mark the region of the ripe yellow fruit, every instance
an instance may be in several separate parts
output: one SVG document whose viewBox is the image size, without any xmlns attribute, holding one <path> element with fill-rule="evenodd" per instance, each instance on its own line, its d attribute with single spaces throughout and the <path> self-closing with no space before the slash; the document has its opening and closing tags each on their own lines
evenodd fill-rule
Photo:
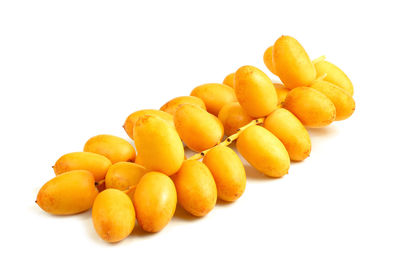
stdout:
<svg viewBox="0 0 400 279">
<path fill-rule="evenodd" d="M 135 223 L 135 210 L 129 197 L 121 191 L 116 189 L 106 189 L 99 194 L 95 200 L 92 210 L 92 219 L 95 230 L 102 239 L 108 242 L 118 242 L 129 236 L 133 230 Z"/>
<path fill-rule="evenodd" d="M 273 52 L 273 46 L 269 46 L 264 53 L 263 59 L 266 66 L 270 71 L 272 73 L 276 75 L 277 75 L 277 73 L 275 67 L 273 63 L 273 56 L 272 58 Z"/>
<path fill-rule="evenodd" d="M 129 162 L 119 162 L 112 165 L 109 169 L 107 173 L 105 178 L 105 182 L 106 188 L 113 188 L 121 190 L 127 190 L 127 189 L 137 185 L 144 174 L 145 174 L 149 171 L 142 166 L 138 164 Z"/>
<path fill-rule="evenodd" d="M 160 108 L 160 110 L 168 113 L 172 115 L 174 115 L 179 106 L 183 104 L 190 104 L 195 105 L 205 110 L 206 110 L 206 107 L 202 99 L 199 98 L 194 96 L 180 96 L 182 97 L 177 97 L 169 101 Z"/>
<path fill-rule="evenodd" d="M 237 101 L 232 103 L 226 104 L 220 111 L 218 115 L 218 119 L 220 120 L 224 127 L 224 131 L 227 136 L 229 136 L 237 132 L 238 129 L 243 126 L 247 124 L 253 120 L 240 105 Z"/>
<path fill-rule="evenodd" d="M 188 212 L 195 216 L 204 216 L 210 212 L 215 206 L 217 198 L 217 188 L 213 177 L 210 171 L 204 163 L 194 160 L 185 160 L 181 168 L 174 176 L 171 177 L 175 183 L 179 204 Z"/>
<path fill-rule="evenodd" d="M 161 230 L 169 223 L 175 212 L 177 201 L 177 193 L 173 181 L 167 176 L 158 172 L 149 172 L 143 176 L 136 188 L 133 200 L 136 211 L 138 222 L 142 229 L 148 232 L 157 232 Z"/>
<path fill-rule="evenodd" d="M 336 110 L 334 105 L 331 100 L 322 93 L 312 88 L 308 87 L 299 87 L 290 91 L 285 100 L 283 107 L 292 112 L 305 126 L 312 127 L 320 127 L 327 126 L 335 120 L 336 114 Z"/>
<path fill-rule="evenodd" d="M 301 161 L 308 157 L 311 151 L 311 141 L 308 133 L 301 122 L 289 111 L 283 108 L 280 108 L 271 113 L 265 120 L 263 126 L 278 138 L 284 145 L 289 155 L 291 160 L 296 161 Z"/>
<path fill-rule="evenodd" d="M 91 152 L 99 154 L 104 156 L 108 158 L 113 164 L 118 162 L 131 161 L 133 162 L 135 160 L 136 154 L 134 147 L 126 140 L 116 136 L 108 135 L 98 135 L 89 139 L 86 143 L 84 147 L 84 152 Z"/>
<path fill-rule="evenodd" d="M 199 152 L 217 145 L 221 140 L 224 134 L 224 129 L 222 124 L 217 117 L 196 106 L 188 104 L 184 104 L 179 107 L 175 114 L 174 119 L 176 129 L 180 137 L 189 148 L 195 151 Z"/>
<path fill-rule="evenodd" d="M 230 202 L 238 199 L 244 192 L 246 184 L 246 175 L 244 167 L 238 156 L 231 148 L 224 146 L 219 146 L 210 150 L 205 156 L 202 162 L 208 167 L 212 174 L 216 184 L 219 199 Z"/>
<path fill-rule="evenodd" d="M 72 152 L 62 156 L 58 159 L 53 167 L 55 174 L 57 175 L 73 170 L 88 170 L 94 175 L 95 181 L 99 181 L 104 179 L 107 172 L 109 168 L 112 164 L 110 160 L 106 157 L 102 155 L 96 153 L 88 152 Z"/>
<path fill-rule="evenodd" d="M 234 79 L 235 73 L 230 73 L 232 74 L 227 75 L 223 81 L 223 85 L 224 84 L 231 87 L 232 89 L 234 86 Z"/>
<path fill-rule="evenodd" d="M 343 120 L 349 118 L 353 113 L 355 109 L 355 102 L 353 98 L 350 94 L 346 93 L 346 91 L 340 87 L 337 86 L 332 83 L 322 80 L 316 80 L 309 86 L 315 89 L 322 93 L 330 99 L 333 103 L 335 107 L 336 111 L 336 120 Z"/>
<path fill-rule="evenodd" d="M 156 116 L 144 115 L 137 119 L 134 131 L 135 144 L 143 166 L 147 169 L 161 172 L 167 175 L 171 175 L 178 171 L 181 166 L 184 159 L 184 150 L 183 145 L 176 130 L 164 120 Z M 206 113 L 207 112 L 195 106 L 198 109 Z"/>
<path fill-rule="evenodd" d="M 278 100 L 278 106 L 281 107 L 286 98 L 287 95 L 290 91 L 290 89 L 281 84 L 275 83 L 273 84 L 274 86 L 277 94 Z"/>
<path fill-rule="evenodd" d="M 327 76 L 323 79 L 340 87 L 350 94 L 352 97 L 354 90 L 353 85 L 351 81 L 345 73 L 338 67 L 332 63 L 331 63 L 327 61 L 320 61 L 315 64 L 315 68 L 317 73 L 317 76 L 321 76 L 325 74 Z"/>
<path fill-rule="evenodd" d="M 263 127 L 259 126 L 250 126 L 239 135 L 236 145 L 239 152 L 252 166 L 261 172 L 271 177 L 281 177 L 288 173 L 288 170 L 290 166 L 290 159 L 285 147 L 279 139 Z"/>
<path fill-rule="evenodd" d="M 140 110 L 133 113 L 128 116 L 123 126 L 127 134 L 130 138 L 134 140 L 134 137 L 133 132 L 135 124 L 139 117 L 146 115 L 149 115 L 156 116 L 162 119 L 168 123 L 171 127 L 174 127 L 173 119 L 172 115 L 166 112 L 158 110 L 150 109 L 146 109 L 144 110 Z"/>
<path fill-rule="evenodd" d="M 278 101 L 276 91 L 271 81 L 267 75 L 257 68 L 252 66 L 243 66 L 237 70 L 235 74 L 235 83 L 234 87 L 237 98 L 240 104 L 249 116 L 257 118 L 262 117 L 267 115 L 277 108 Z"/>
<path fill-rule="evenodd" d="M 275 43 L 273 49 L 273 61 L 275 68 L 277 74 L 286 87 L 292 89 L 301 86 L 308 86 L 312 81 L 316 79 L 316 70 L 308 55 L 300 43 L 292 37 L 288 36 L 281 36 Z"/>
<path fill-rule="evenodd" d="M 213 83 L 204 84 L 197 87 L 193 89 L 190 95 L 195 96 L 203 100 L 206 106 L 208 112 L 216 116 L 217 116 L 220 110 L 224 105 L 228 103 L 237 101 L 233 88 L 227 85 L 223 84 Z"/>
<path fill-rule="evenodd" d="M 91 208 L 98 193 L 92 173 L 85 170 L 76 170 L 67 172 L 55 177 L 42 186 L 37 196 L 36 203 L 46 212 L 57 215 L 68 215 L 83 212 Z"/>
</svg>

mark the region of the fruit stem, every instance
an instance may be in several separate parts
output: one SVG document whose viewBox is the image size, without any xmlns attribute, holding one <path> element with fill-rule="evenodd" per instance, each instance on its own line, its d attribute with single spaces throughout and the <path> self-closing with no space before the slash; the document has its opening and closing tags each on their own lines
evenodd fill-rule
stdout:
<svg viewBox="0 0 400 279">
<path fill-rule="evenodd" d="M 264 123 L 265 118 L 259 118 L 253 120 L 247 124 L 238 129 L 236 133 L 231 135 L 232 136 L 227 137 L 224 141 L 213 147 L 196 154 L 187 159 L 189 160 L 198 160 L 204 157 L 209 151 L 218 146 L 227 146 L 234 142 L 245 129 L 251 126 L 252 126 Z"/>
</svg>

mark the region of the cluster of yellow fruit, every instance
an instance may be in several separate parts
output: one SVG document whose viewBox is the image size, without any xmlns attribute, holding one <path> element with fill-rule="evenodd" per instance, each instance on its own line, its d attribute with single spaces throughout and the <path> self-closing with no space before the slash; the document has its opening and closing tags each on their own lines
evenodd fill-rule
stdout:
<svg viewBox="0 0 400 279">
<path fill-rule="evenodd" d="M 194 216 L 204 216 L 214 208 L 217 198 L 231 202 L 239 198 L 245 190 L 246 176 L 244 167 L 239 157 L 228 145 L 237 139 L 236 145 L 239 152 L 254 168 L 271 177 L 281 177 L 289 172 L 290 161 L 301 161 L 308 157 L 311 151 L 311 140 L 305 127 L 320 127 L 328 125 L 335 120 L 342 120 L 351 116 L 355 108 L 352 82 L 337 66 L 322 59 L 312 61 L 298 41 L 289 36 L 282 36 L 264 53 L 264 61 L 269 70 L 280 78 L 283 84 L 273 84 L 265 73 L 253 66 L 244 66 L 226 77 L 222 84 L 206 84 L 196 87 L 189 96 L 176 97 L 157 110 L 141 110 L 128 115 L 123 128 L 134 141 L 136 149 L 127 141 L 119 137 L 108 135 L 95 136 L 87 141 L 82 152 L 69 153 L 58 159 L 53 168 L 57 176 L 45 184 L 38 193 L 37 204 L 47 212 L 59 215 L 75 214 L 92 208 L 93 225 L 100 237 L 109 242 L 117 242 L 127 237 L 132 231 L 137 220 L 142 229 L 148 232 L 158 232 L 166 226 L 174 215 L 177 203 Z M 183 143 L 190 149 L 199 153 L 186 160 Z M 225 134 L 227 139 L 221 142 Z"/>
</svg>

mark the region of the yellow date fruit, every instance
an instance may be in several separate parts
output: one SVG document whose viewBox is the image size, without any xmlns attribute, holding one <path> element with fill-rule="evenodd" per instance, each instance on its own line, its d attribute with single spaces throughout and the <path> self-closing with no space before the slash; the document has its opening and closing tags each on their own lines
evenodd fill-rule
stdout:
<svg viewBox="0 0 400 279">
<path fill-rule="evenodd" d="M 168 113 L 172 115 L 174 115 L 179 106 L 183 104 L 191 104 L 199 107 L 205 110 L 206 110 L 206 107 L 202 99 L 199 98 L 194 96 L 180 96 L 182 97 L 177 97 L 169 101 L 160 108 L 160 110 Z"/>
<path fill-rule="evenodd" d="M 350 94 L 352 97 L 354 90 L 353 85 L 351 81 L 345 73 L 338 67 L 332 63 L 331 63 L 327 61 L 320 61 L 315 64 L 315 68 L 317 73 L 317 76 L 322 76 L 326 73 L 326 77 L 323 79 L 340 87 Z"/>
<path fill-rule="evenodd" d="M 216 184 L 218 196 L 219 199 L 230 202 L 237 200 L 244 192 L 246 184 L 246 175 L 244 167 L 238 156 L 231 148 L 224 146 L 218 146 L 207 152 L 202 162 L 208 167 L 212 174 Z"/>
<path fill-rule="evenodd" d="M 199 217 L 207 215 L 215 206 L 217 198 L 217 188 L 213 177 L 210 171 L 205 164 L 196 160 L 185 160 L 181 168 L 174 176 L 171 177 L 175 183 L 179 204 L 187 211 L 193 215 Z"/>
<path fill-rule="evenodd" d="M 220 110 L 224 105 L 228 103 L 237 101 L 233 88 L 227 85 L 223 84 L 213 83 L 204 84 L 197 87 L 193 89 L 190 95 L 195 96 L 203 100 L 206 106 L 208 112 L 216 116 L 217 116 Z"/>
<path fill-rule="evenodd" d="M 156 116 L 162 119 L 168 123 L 171 127 L 174 127 L 173 119 L 172 115 L 166 112 L 159 110 L 150 109 L 146 109 L 144 110 L 140 110 L 133 113 L 128 116 L 123 126 L 127 134 L 130 138 L 134 140 L 134 137 L 133 132 L 135 124 L 139 117 L 143 116 L 144 115 L 149 115 Z"/>
<path fill-rule="evenodd" d="M 287 95 L 290 91 L 290 89 L 289 89 L 283 85 L 278 83 L 274 83 L 273 85 L 274 85 L 277 95 L 278 99 L 278 106 L 281 107 L 286 98 Z"/>
<path fill-rule="evenodd" d="M 92 173 L 85 170 L 75 170 L 66 172 L 52 179 L 42 186 L 37 196 L 36 203 L 46 212 L 57 215 L 68 215 L 83 212 L 91 208 L 98 193 Z"/>
<path fill-rule="evenodd" d="M 86 143 L 84 147 L 84 152 L 91 152 L 99 154 L 104 156 L 108 158 L 113 164 L 118 162 L 131 161 L 133 162 L 135 160 L 136 154 L 134 147 L 127 141 L 119 137 L 111 135 L 98 135 L 89 139 Z"/>
<path fill-rule="evenodd" d="M 286 87 L 292 89 L 301 86 L 308 86 L 312 81 L 316 79 L 316 70 L 308 55 L 300 43 L 292 37 L 288 36 L 281 36 L 275 43 L 273 49 L 273 61 L 275 68 L 277 74 Z"/>
<path fill-rule="evenodd" d="M 265 120 L 263 126 L 278 138 L 284 145 L 289 155 L 291 160 L 296 161 L 301 161 L 308 157 L 311 151 L 311 142 L 310 137 L 307 131 L 301 122 L 289 111 L 283 108 L 280 108 L 271 113 Z"/>
<path fill-rule="evenodd" d="M 135 144 L 143 166 L 148 170 L 157 171 L 164 173 L 167 175 L 171 175 L 178 171 L 184 159 L 184 150 L 183 145 L 176 130 L 164 120 L 156 116 L 144 115 L 137 120 L 135 125 L 134 132 Z M 206 113 L 207 112 L 195 106 L 198 109 Z"/>
<path fill-rule="evenodd" d="M 316 80 L 309 86 L 315 89 L 322 93 L 330 99 L 333 103 L 335 107 L 336 111 L 336 120 L 343 120 L 349 118 L 353 113 L 355 109 L 355 102 L 353 98 L 350 94 L 346 93 L 346 91 L 340 87 L 339 87 L 332 83 L 322 80 Z"/>
<path fill-rule="evenodd" d="M 131 200 L 126 194 L 119 190 L 115 189 L 106 189 L 99 194 L 95 200 L 92 210 L 92 219 L 94 227 L 98 235 L 104 240 L 108 242 L 117 242 L 123 240 L 131 234 L 135 225 L 135 210 Z"/>
<path fill-rule="evenodd" d="M 247 124 L 253 120 L 240 105 L 237 101 L 232 103 L 226 104 L 220 111 L 218 115 L 218 119 L 220 120 L 224 127 L 224 131 L 227 136 L 229 136 L 237 132 L 238 129 L 243 126 Z"/>
<path fill-rule="evenodd" d="M 223 85 L 224 84 L 231 87 L 232 89 L 234 86 L 234 79 L 235 73 L 230 73 L 232 74 L 227 75 L 223 81 Z"/>
<path fill-rule="evenodd" d="M 278 101 L 276 91 L 271 81 L 267 75 L 257 68 L 252 66 L 243 66 L 237 70 L 235 74 L 235 83 L 234 87 L 237 98 L 240 104 L 249 116 L 257 118 L 262 117 L 267 115 L 277 108 Z"/>
<path fill-rule="evenodd" d="M 273 63 L 273 56 L 272 58 L 273 52 L 273 46 L 269 46 L 264 53 L 263 59 L 266 66 L 270 71 L 272 73 L 276 75 L 277 75 L 277 73 L 275 67 Z"/>
<path fill-rule="evenodd" d="M 320 127 L 327 126 L 335 120 L 336 114 L 336 110 L 334 105 L 330 99 L 322 93 L 312 88 L 308 87 L 299 87 L 290 91 L 285 100 L 283 107 L 292 112 L 305 126 L 312 127 Z"/>
<path fill-rule="evenodd" d="M 95 181 L 99 181 L 104 179 L 109 168 L 112 164 L 110 160 L 106 157 L 102 155 L 96 153 L 88 152 L 72 152 L 62 156 L 58 159 L 53 167 L 55 174 L 57 175 L 73 170 L 88 170 L 94 175 Z"/>
<path fill-rule="evenodd" d="M 188 104 L 184 104 L 179 107 L 175 114 L 174 119 L 176 129 L 183 142 L 192 150 L 199 152 L 217 145 L 221 140 L 224 134 L 224 129 L 222 124 L 218 118 L 204 110 L 199 108 L 199 107 Z"/>
<path fill-rule="evenodd" d="M 133 187 L 137 185 L 144 174 L 145 174 L 149 171 L 142 166 L 138 164 L 129 162 L 119 162 L 112 165 L 109 169 L 107 173 L 105 178 L 105 182 L 106 188 L 114 188 L 120 190 L 126 190 Z"/>
<path fill-rule="evenodd" d="M 281 177 L 288 173 L 288 170 L 290 166 L 290 159 L 287 151 L 280 140 L 270 132 L 263 127 L 259 126 L 251 126 L 244 130 L 239 136 L 236 145 L 239 152 L 253 167 L 270 177 Z"/>
<path fill-rule="evenodd" d="M 161 230 L 169 223 L 175 212 L 177 201 L 177 193 L 173 182 L 167 175 L 157 172 L 149 172 L 143 176 L 136 188 L 133 199 L 139 225 L 147 232 L 157 232 Z"/>
</svg>

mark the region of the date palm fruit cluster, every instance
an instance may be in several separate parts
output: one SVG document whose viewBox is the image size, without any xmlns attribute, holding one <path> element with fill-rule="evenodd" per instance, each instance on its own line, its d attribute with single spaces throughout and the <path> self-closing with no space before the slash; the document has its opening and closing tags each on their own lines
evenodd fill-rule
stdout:
<svg viewBox="0 0 400 279">
<path fill-rule="evenodd" d="M 158 232 L 166 226 L 174 215 L 177 204 L 194 216 L 205 216 L 213 209 L 218 199 L 230 202 L 237 200 L 243 194 L 246 184 L 246 175 L 244 167 L 238 155 L 228 146 L 235 141 L 238 152 L 256 169 L 269 177 L 281 177 L 288 173 L 291 161 L 302 161 L 311 154 L 311 139 L 305 127 L 324 127 L 335 121 L 347 119 L 354 112 L 353 85 L 345 73 L 333 64 L 321 58 L 311 61 L 307 53 L 297 40 L 289 36 L 282 36 L 264 52 L 264 63 L 271 72 L 279 77 L 283 84 L 274 84 L 264 72 L 254 66 L 243 66 L 225 78 L 223 83 L 204 84 L 194 88 L 190 95 L 178 97 L 169 101 L 158 110 L 150 109 L 137 111 L 128 116 L 123 127 L 128 135 L 134 142 L 136 149 L 127 140 L 111 135 L 99 135 L 87 140 L 82 152 L 74 152 L 61 156 L 53 166 L 56 177 L 47 182 L 39 191 L 36 202 L 46 212 L 57 215 L 77 214 L 91 209 L 94 228 L 100 237 L 108 242 L 118 242 L 131 234 L 136 222 L 145 232 Z M 190 149 L 198 153 L 189 158 L 185 157 L 184 144 Z"/>
</svg>

